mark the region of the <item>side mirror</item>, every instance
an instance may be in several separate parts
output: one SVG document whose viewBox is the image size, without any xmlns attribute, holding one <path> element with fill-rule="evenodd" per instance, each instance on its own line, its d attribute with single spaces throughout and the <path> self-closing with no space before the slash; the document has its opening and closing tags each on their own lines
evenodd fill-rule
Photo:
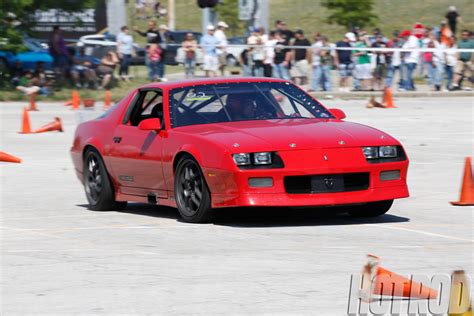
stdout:
<svg viewBox="0 0 474 316">
<path fill-rule="evenodd" d="M 341 110 L 336 108 L 332 108 L 328 110 L 330 111 L 330 113 L 337 119 L 343 120 L 342 119 L 346 118 L 346 114 Z"/>
<path fill-rule="evenodd" d="M 158 118 L 149 118 L 140 122 L 138 126 L 138 129 L 143 130 L 149 130 L 147 131 L 153 130 L 157 131 L 161 130 L 161 120 Z"/>
</svg>

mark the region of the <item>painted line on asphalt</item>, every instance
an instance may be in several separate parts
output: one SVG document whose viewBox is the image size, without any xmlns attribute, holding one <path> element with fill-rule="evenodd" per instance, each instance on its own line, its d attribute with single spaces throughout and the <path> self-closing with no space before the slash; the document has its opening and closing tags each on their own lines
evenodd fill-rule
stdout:
<svg viewBox="0 0 474 316">
<path fill-rule="evenodd" d="M 21 253 L 40 252 L 82 252 L 80 251 L 87 252 L 91 252 L 98 251 L 102 252 L 105 250 L 103 249 L 49 249 L 51 250 L 45 249 L 28 249 L 26 250 L 7 250 L 2 252 L 5 253 Z"/>
<path fill-rule="evenodd" d="M 73 215 L 55 215 L 51 216 L 31 217 L 24 217 L 6 218 L 4 217 L 0 220 L 4 221 L 23 220 L 38 220 L 52 218 L 61 218 L 88 217 L 106 216 L 110 216 L 111 212 L 107 212 L 109 213 L 97 214 L 93 214 Z"/>
<path fill-rule="evenodd" d="M 17 228 L 8 227 L 0 226 L 0 229 L 11 230 L 18 232 L 43 236 L 47 237 L 58 238 L 62 238 L 62 237 L 50 234 L 43 232 L 40 231 L 27 229 Z"/>
<path fill-rule="evenodd" d="M 367 224 L 363 226 L 382 228 L 387 229 L 385 228 L 396 230 L 406 231 L 425 235 L 434 237 L 438 237 L 452 240 L 463 241 L 467 242 L 474 243 L 474 239 L 469 239 L 458 237 L 440 234 L 428 232 L 426 231 L 417 230 L 403 227 L 388 225 L 376 224 Z"/>
</svg>

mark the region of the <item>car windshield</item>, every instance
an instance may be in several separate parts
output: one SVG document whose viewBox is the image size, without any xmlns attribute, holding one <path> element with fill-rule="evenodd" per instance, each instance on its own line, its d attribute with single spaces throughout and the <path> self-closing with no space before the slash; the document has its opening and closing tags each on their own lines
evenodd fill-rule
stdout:
<svg viewBox="0 0 474 316">
<path fill-rule="evenodd" d="M 171 89 L 170 94 L 170 120 L 173 127 L 224 122 L 282 119 L 296 119 L 333 118 L 329 111 L 298 87 L 290 83 L 284 82 L 245 82 L 241 83 L 210 84 Z"/>
<path fill-rule="evenodd" d="M 24 39 L 23 44 L 24 42 L 25 47 L 30 51 L 37 52 L 44 50 L 44 49 L 40 42 L 32 39 L 27 38 L 29 39 Z"/>
</svg>

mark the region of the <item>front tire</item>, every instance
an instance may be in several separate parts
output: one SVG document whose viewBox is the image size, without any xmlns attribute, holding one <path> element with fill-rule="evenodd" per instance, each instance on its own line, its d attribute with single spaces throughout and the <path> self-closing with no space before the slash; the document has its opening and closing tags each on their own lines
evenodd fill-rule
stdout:
<svg viewBox="0 0 474 316">
<path fill-rule="evenodd" d="M 371 202 L 364 205 L 358 206 L 356 206 L 352 209 L 348 211 L 349 215 L 355 217 L 375 217 L 380 216 L 388 212 L 391 207 L 393 203 L 393 200 L 387 200 L 383 201 Z"/>
<path fill-rule="evenodd" d="M 119 202 L 115 201 L 115 196 L 112 182 L 111 182 L 110 177 L 105 167 L 105 165 L 100 155 L 96 150 L 91 149 L 86 152 L 84 160 L 84 186 L 87 199 L 89 203 L 89 207 L 91 210 L 98 211 L 119 210 L 125 208 L 128 202 Z"/>
<path fill-rule="evenodd" d="M 196 223 L 201 223 L 208 222 L 212 217 L 211 198 L 209 190 L 202 172 L 197 162 L 191 156 L 186 156 L 179 161 L 176 169 L 175 176 L 174 190 L 177 207 L 182 219 L 187 222 Z"/>
</svg>

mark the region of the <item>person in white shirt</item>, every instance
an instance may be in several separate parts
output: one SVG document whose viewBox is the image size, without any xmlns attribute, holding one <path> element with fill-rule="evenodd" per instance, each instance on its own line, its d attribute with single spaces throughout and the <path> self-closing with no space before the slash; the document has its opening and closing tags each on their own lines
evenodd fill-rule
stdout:
<svg viewBox="0 0 474 316">
<path fill-rule="evenodd" d="M 127 26 L 123 26 L 120 33 L 117 36 L 117 50 L 118 56 L 120 60 L 120 65 L 119 74 L 123 81 L 129 81 L 129 67 L 133 51 L 133 37 L 129 34 L 129 30 Z"/>
<path fill-rule="evenodd" d="M 411 91 L 416 90 L 413 79 L 413 74 L 419 60 L 419 51 L 409 51 L 404 53 L 403 61 L 404 61 L 405 68 L 404 75 L 405 73 L 404 84 L 404 90 Z M 407 40 L 402 47 L 404 49 L 420 49 L 420 44 L 418 38 L 412 34 L 412 32 L 408 30 L 405 30 L 399 35 L 403 38 Z"/>
<path fill-rule="evenodd" d="M 319 91 L 321 86 L 322 69 L 320 64 L 321 60 L 321 49 L 319 48 L 323 47 L 323 44 L 321 40 L 321 38 L 319 34 L 315 35 L 315 41 L 312 46 L 311 50 L 312 54 L 312 78 L 311 87 L 310 91 Z"/>
<path fill-rule="evenodd" d="M 228 27 L 228 26 L 225 22 L 221 21 L 219 22 L 218 22 L 216 31 L 215 31 L 214 35 L 219 41 L 220 42 L 218 47 L 216 51 L 218 56 L 219 65 L 219 69 L 223 77 L 225 74 L 225 67 L 227 63 L 227 53 L 226 48 L 228 44 L 227 38 L 225 32 L 225 31 Z"/>
<path fill-rule="evenodd" d="M 453 37 L 451 37 L 449 43 L 445 48 L 446 48 L 444 55 L 444 68 L 446 75 L 447 79 L 446 86 L 446 90 L 444 91 L 450 91 L 452 88 L 452 84 L 454 72 L 454 68 L 456 65 L 457 61 L 457 57 L 456 48 L 457 50 L 456 39 Z"/>
<path fill-rule="evenodd" d="M 423 52 L 424 62 L 426 66 L 428 73 L 428 83 L 434 91 L 439 91 L 441 87 L 442 78 L 444 71 L 444 53 L 439 51 L 434 52 Z M 427 38 L 423 44 L 424 48 L 435 49 L 441 49 L 441 44 L 437 40 L 434 32 L 430 32 Z"/>
<path fill-rule="evenodd" d="M 266 41 L 262 36 L 262 39 L 264 43 L 265 48 L 264 69 L 264 76 L 267 77 L 272 77 L 272 73 L 274 61 L 275 53 L 275 47 L 278 41 L 275 38 L 275 31 L 271 31 Z"/>
</svg>

